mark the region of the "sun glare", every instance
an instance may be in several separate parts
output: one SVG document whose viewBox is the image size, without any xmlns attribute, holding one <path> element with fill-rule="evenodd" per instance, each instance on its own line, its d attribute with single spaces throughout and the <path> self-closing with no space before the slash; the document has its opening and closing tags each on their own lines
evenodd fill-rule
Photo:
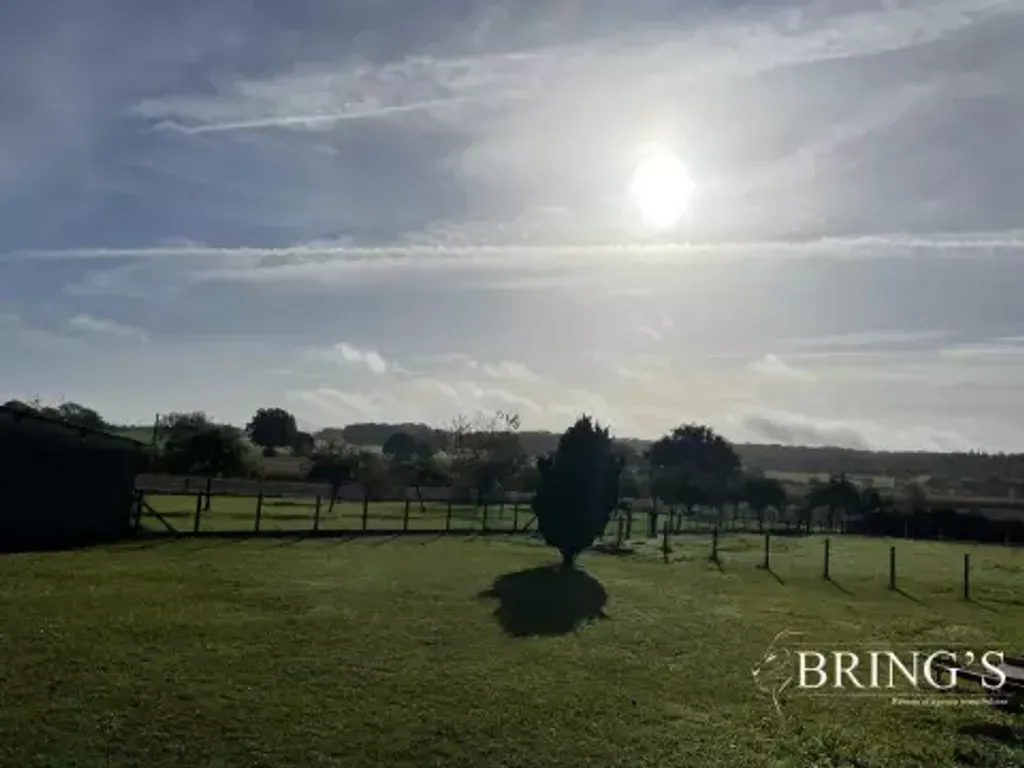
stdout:
<svg viewBox="0 0 1024 768">
<path fill-rule="evenodd" d="M 696 189 L 695 185 L 683 163 L 668 149 L 659 145 L 645 147 L 631 180 L 629 192 L 630 197 L 645 225 L 655 229 L 665 229 L 674 225 L 686 211 Z"/>
</svg>

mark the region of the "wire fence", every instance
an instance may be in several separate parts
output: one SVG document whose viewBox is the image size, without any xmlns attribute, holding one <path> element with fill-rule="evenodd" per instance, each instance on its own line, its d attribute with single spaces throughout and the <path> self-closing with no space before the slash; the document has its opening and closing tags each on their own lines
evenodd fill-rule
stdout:
<svg viewBox="0 0 1024 768">
<path fill-rule="evenodd" d="M 850 582 L 868 581 L 914 600 L 914 592 L 951 594 L 973 602 L 979 597 L 1009 606 L 1024 606 L 1018 585 L 1024 576 L 1024 549 L 1015 546 L 958 543 L 801 532 L 793 530 L 743 530 L 741 519 L 727 520 L 733 527 L 719 527 L 720 520 L 672 516 L 641 506 L 612 517 L 595 547 L 608 553 L 637 555 L 669 564 L 690 563 L 736 572 L 763 571 L 782 584 L 790 580 L 820 579 L 842 590 Z M 179 536 L 212 535 L 253 536 L 457 535 L 462 534 L 538 536 L 537 521 L 528 501 L 517 496 L 499 503 L 404 498 L 385 500 L 331 500 L 322 496 L 291 498 L 285 496 L 212 494 L 204 489 L 191 494 L 136 491 L 135 523 L 141 529 Z"/>
</svg>

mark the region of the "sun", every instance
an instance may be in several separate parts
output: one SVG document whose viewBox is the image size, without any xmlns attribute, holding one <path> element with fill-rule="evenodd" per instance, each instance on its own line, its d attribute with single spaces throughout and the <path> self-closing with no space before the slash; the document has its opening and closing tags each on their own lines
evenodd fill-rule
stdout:
<svg viewBox="0 0 1024 768">
<path fill-rule="evenodd" d="M 696 186 L 684 165 L 672 151 L 661 145 L 648 145 L 642 149 L 641 156 L 630 181 L 629 196 L 646 226 L 655 229 L 666 229 L 676 224 L 687 210 L 696 190 Z"/>
</svg>

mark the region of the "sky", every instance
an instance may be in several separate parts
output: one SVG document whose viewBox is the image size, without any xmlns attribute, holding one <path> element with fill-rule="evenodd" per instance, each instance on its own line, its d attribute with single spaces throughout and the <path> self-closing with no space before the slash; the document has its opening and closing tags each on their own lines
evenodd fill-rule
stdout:
<svg viewBox="0 0 1024 768">
<path fill-rule="evenodd" d="M 1018 0 L 923 0 L 780 2 L 774 0 L 493 2 L 470 0 L 217 0 L 141 3 L 130 0 L 7 0 L 0 10 L 0 399 L 75 400 L 120 423 L 151 423 L 155 413 L 195 409 L 240 425 L 260 406 L 285 406 L 308 428 L 367 421 L 449 422 L 455 415 L 504 410 L 519 413 L 524 428 L 562 430 L 583 412 L 593 414 L 620 436 L 652 437 L 688 420 L 709 424 L 733 440 L 897 450 L 1024 450 L 1024 151 L 1019 140 L 1024 113 L 1024 5 Z M 674 224 L 652 227 L 629 189 L 645 147 L 659 146 L 685 166 L 694 190 Z"/>
</svg>

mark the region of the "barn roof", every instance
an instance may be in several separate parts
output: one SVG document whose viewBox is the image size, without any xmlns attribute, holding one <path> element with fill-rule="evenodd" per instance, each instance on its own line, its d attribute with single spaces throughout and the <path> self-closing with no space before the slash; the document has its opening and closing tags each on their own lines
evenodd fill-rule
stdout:
<svg viewBox="0 0 1024 768">
<path fill-rule="evenodd" d="M 27 422 L 41 427 L 64 431 L 67 435 L 76 434 L 82 437 L 88 437 L 91 441 L 111 444 L 125 450 L 145 448 L 145 444 L 136 440 L 107 432 L 79 426 L 71 425 L 58 419 L 48 417 L 31 410 L 26 410 L 6 405 L 0 405 L 0 425 L 5 417 L 14 423 Z"/>
</svg>

